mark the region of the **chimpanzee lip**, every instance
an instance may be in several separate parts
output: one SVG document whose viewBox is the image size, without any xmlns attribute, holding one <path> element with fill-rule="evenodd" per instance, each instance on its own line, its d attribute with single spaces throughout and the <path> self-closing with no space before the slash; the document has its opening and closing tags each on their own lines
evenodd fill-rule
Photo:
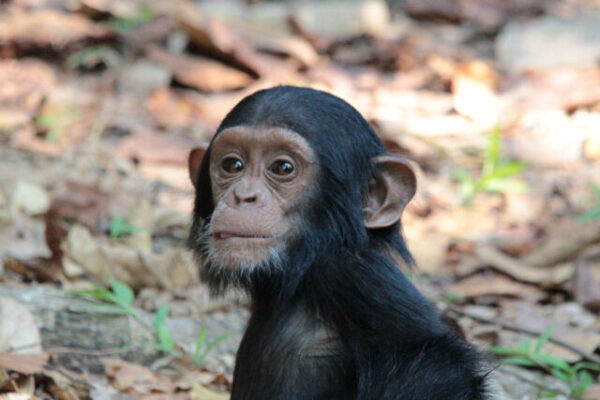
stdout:
<svg viewBox="0 0 600 400">
<path fill-rule="evenodd" d="M 250 233 L 246 233 L 227 231 L 220 231 L 212 234 L 217 239 L 230 239 L 234 238 L 241 239 L 268 239 L 272 237 L 264 235 Z"/>
</svg>

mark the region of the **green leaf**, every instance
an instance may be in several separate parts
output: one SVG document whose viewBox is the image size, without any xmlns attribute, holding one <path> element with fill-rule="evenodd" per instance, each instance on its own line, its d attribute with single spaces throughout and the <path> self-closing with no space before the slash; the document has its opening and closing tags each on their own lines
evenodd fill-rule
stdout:
<svg viewBox="0 0 600 400">
<path fill-rule="evenodd" d="M 457 180 L 459 182 L 472 181 L 472 178 L 468 171 L 461 169 L 460 170 L 456 170 L 453 174 L 453 178 Z"/>
<path fill-rule="evenodd" d="M 587 222 L 600 218 L 600 207 L 591 210 L 586 213 L 579 218 L 584 222 Z"/>
<path fill-rule="evenodd" d="M 503 193 L 508 191 L 515 192 L 526 192 L 528 188 L 527 184 L 519 180 L 508 179 L 504 178 L 487 178 L 481 181 L 481 188 L 486 191 Z"/>
<path fill-rule="evenodd" d="M 201 349 L 204 345 L 206 338 L 207 331 L 205 327 L 203 328 L 202 328 L 198 334 L 197 340 L 196 343 L 196 349 Z"/>
<path fill-rule="evenodd" d="M 127 285 L 121 282 L 112 279 L 111 284 L 113 293 L 117 303 L 122 304 L 120 305 L 128 306 L 132 304 L 135 296 L 133 290 Z"/>
<path fill-rule="evenodd" d="M 540 337 L 537 342 L 533 352 L 535 354 L 540 354 L 541 349 L 544 345 L 550 338 L 554 327 L 553 325 L 549 325 L 548 327 Z"/>
<path fill-rule="evenodd" d="M 207 354 L 212 350 L 220 343 L 225 339 L 226 339 L 228 335 L 226 334 L 222 334 L 224 335 L 221 335 L 216 338 L 206 347 L 205 354 Z"/>
<path fill-rule="evenodd" d="M 580 362 L 576 364 L 575 365 L 573 370 L 578 371 L 582 369 L 586 369 L 594 371 L 600 371 L 600 364 L 596 363 L 586 362 Z"/>
<path fill-rule="evenodd" d="M 569 375 L 564 373 L 563 371 L 556 369 L 552 369 L 551 368 L 550 373 L 559 379 L 565 382 L 569 382 L 571 378 L 570 377 Z"/>
<path fill-rule="evenodd" d="M 589 372 L 584 370 L 579 373 L 578 376 L 579 381 L 582 388 L 582 394 L 593 382 L 593 377 Z"/>
<path fill-rule="evenodd" d="M 159 348 L 163 351 L 168 353 L 172 353 L 174 349 L 174 342 L 171 334 L 165 324 L 159 326 L 156 330 L 156 336 L 159 343 Z"/>
<path fill-rule="evenodd" d="M 536 354 L 534 358 L 544 365 L 548 365 L 556 369 L 558 369 L 567 373 L 570 373 L 574 371 L 573 369 L 567 361 L 561 358 L 548 354 Z"/>
<path fill-rule="evenodd" d="M 507 357 L 502 359 L 501 362 L 504 364 L 517 365 L 521 366 L 534 367 L 538 367 L 539 365 L 538 363 L 531 359 L 527 357 L 523 356 L 515 356 L 511 357 Z"/>
<path fill-rule="evenodd" d="M 503 356 L 528 356 L 529 354 L 529 349 L 527 348 L 521 348 L 520 346 L 515 348 L 509 348 L 502 346 L 492 346 L 488 349 L 493 354 Z"/>
<path fill-rule="evenodd" d="M 501 149 L 501 138 L 500 131 L 499 127 L 496 127 L 489 136 L 485 150 L 484 157 L 484 162 L 482 168 L 482 175 L 487 175 L 492 173 L 495 169 L 500 159 Z"/>
<path fill-rule="evenodd" d="M 540 393 L 538 397 L 539 398 L 555 398 L 559 395 L 558 394 L 557 392 L 553 392 L 548 390 L 545 390 L 541 392 Z"/>
<path fill-rule="evenodd" d="M 596 197 L 600 198 L 600 185 L 597 184 L 593 182 L 591 182 L 590 185 L 591 188 L 594 192 L 596 196 Z"/>
<path fill-rule="evenodd" d="M 205 347 L 206 335 L 206 328 L 204 328 L 199 332 L 196 344 L 196 348 L 193 357 L 193 362 L 197 367 L 201 367 L 204 360 L 207 355 L 221 342 L 229 336 L 225 334 L 219 336 L 212 341 Z"/>
<path fill-rule="evenodd" d="M 463 205 L 468 205 L 474 197 L 477 190 L 476 184 L 473 180 L 469 178 L 470 179 L 460 182 L 458 189 L 459 196 Z"/>
<path fill-rule="evenodd" d="M 155 335 L 159 345 L 159 349 L 163 351 L 168 353 L 172 353 L 174 349 L 174 342 L 171 334 L 167 327 L 165 322 L 169 312 L 168 305 L 165 304 L 158 309 L 155 314 L 153 324 Z"/>
<path fill-rule="evenodd" d="M 531 353 L 531 349 L 533 342 L 532 340 L 528 339 L 526 340 L 524 340 L 517 344 L 517 348 L 523 352 L 529 354 Z"/>
<path fill-rule="evenodd" d="M 72 292 L 79 295 L 85 295 L 93 297 L 100 300 L 112 303 L 116 303 L 116 298 L 111 292 L 106 289 L 99 287 L 92 290 L 77 290 Z"/>
<path fill-rule="evenodd" d="M 109 226 L 110 235 L 112 239 L 117 239 L 125 235 L 130 235 L 139 232 L 144 231 L 143 227 L 134 226 L 129 224 L 126 219 L 120 217 L 116 217 L 111 219 Z"/>
<path fill-rule="evenodd" d="M 169 310 L 167 303 L 158 309 L 155 314 L 154 321 L 153 325 L 155 330 L 158 330 L 161 326 L 165 325 L 166 317 L 168 316 Z"/>
<path fill-rule="evenodd" d="M 497 166 L 490 174 L 485 175 L 485 177 L 500 179 L 503 178 L 507 178 L 520 173 L 525 168 L 525 164 L 517 161 L 511 161 L 513 162 L 508 162 Z"/>
</svg>

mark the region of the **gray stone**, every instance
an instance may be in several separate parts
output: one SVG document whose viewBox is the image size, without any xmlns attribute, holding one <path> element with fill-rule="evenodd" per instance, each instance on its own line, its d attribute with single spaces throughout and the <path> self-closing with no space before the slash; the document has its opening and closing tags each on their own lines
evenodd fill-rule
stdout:
<svg viewBox="0 0 600 400">
<path fill-rule="evenodd" d="M 118 83 L 119 89 L 124 92 L 148 93 L 155 89 L 164 87 L 169 85 L 171 77 L 171 74 L 168 69 L 156 63 L 145 60 L 139 60 L 126 68 L 119 78 Z"/>
<path fill-rule="evenodd" d="M 546 16 L 523 22 L 512 22 L 506 25 L 498 37 L 495 44 L 496 57 L 507 70 L 515 72 L 521 71 L 531 68 L 545 68 L 561 66 L 574 66 L 578 67 L 594 65 L 600 60 L 600 12 L 594 12 L 568 19 L 564 19 L 553 16 Z"/>
</svg>

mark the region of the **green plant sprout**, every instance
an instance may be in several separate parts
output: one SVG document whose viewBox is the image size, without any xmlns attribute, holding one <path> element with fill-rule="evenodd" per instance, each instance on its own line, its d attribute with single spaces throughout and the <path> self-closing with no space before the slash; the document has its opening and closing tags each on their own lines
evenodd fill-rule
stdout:
<svg viewBox="0 0 600 400">
<path fill-rule="evenodd" d="M 207 330 L 204 326 L 200 331 L 197 338 L 196 342 L 195 349 L 193 356 L 193 362 L 197 367 L 201 367 L 207 355 L 221 342 L 228 336 L 225 334 L 219 336 L 213 340 L 208 343 L 206 339 L 207 335 Z"/>
<path fill-rule="evenodd" d="M 110 220 L 109 228 L 110 234 L 111 239 L 117 239 L 121 238 L 126 235 L 131 235 L 145 230 L 145 228 L 137 226 L 130 225 L 126 219 L 121 217 L 115 217 Z"/>
<path fill-rule="evenodd" d="M 482 167 L 479 175 L 476 179 L 466 170 L 459 170 L 454 173 L 454 177 L 459 183 L 459 194 L 463 205 L 468 205 L 477 193 L 482 191 L 491 192 L 502 193 L 506 191 L 525 191 L 529 188 L 523 181 L 511 178 L 522 172 L 525 167 L 524 163 L 516 161 L 505 162 L 501 161 L 501 135 L 498 127 L 490 134 L 486 145 Z"/>
<path fill-rule="evenodd" d="M 132 306 L 135 297 L 132 289 L 124 283 L 114 280 L 111 283 L 111 290 L 107 289 L 98 285 L 94 285 L 94 289 L 74 291 L 75 294 L 91 296 L 106 303 L 102 305 L 108 307 L 112 310 L 126 314 L 131 316 L 145 328 L 151 332 L 156 342 L 154 348 L 168 355 L 180 356 L 176 349 L 182 349 L 182 346 L 177 346 L 170 331 L 166 325 L 166 318 L 169 312 L 168 305 L 161 306 L 156 312 L 154 316 L 152 326 L 150 326 Z M 192 361 L 199 369 L 202 365 L 207 355 L 221 342 L 228 336 L 223 334 L 211 341 L 206 341 L 207 333 L 206 327 L 203 327 L 200 331 L 197 338 L 194 352 L 192 356 Z"/>
<path fill-rule="evenodd" d="M 541 352 L 542 347 L 550 338 L 554 326 L 549 326 L 536 342 L 529 340 L 524 341 L 511 348 L 502 346 L 490 346 L 490 352 L 495 355 L 503 357 L 500 361 L 505 364 L 516 365 L 526 367 L 542 368 L 568 385 L 571 396 L 578 397 L 584 394 L 589 386 L 593 383 L 594 379 L 590 371 L 600 371 L 600 364 L 588 362 L 579 362 L 572 365 L 562 358 Z M 546 390 L 540 394 L 541 398 L 547 398 L 556 397 L 558 393 Z"/>
<path fill-rule="evenodd" d="M 595 204 L 593 208 L 579 218 L 583 222 L 588 222 L 600 218 L 600 185 L 590 182 L 590 186 L 594 193 L 595 200 L 594 201 Z"/>
<path fill-rule="evenodd" d="M 73 105 L 65 106 L 61 106 L 53 105 L 44 110 L 42 113 L 35 118 L 35 123 L 37 127 L 45 131 L 46 130 L 45 141 L 55 143 L 60 142 L 64 135 L 70 128 L 73 123 L 78 120 L 80 116 L 78 111 Z"/>
<path fill-rule="evenodd" d="M 146 5 L 142 5 L 138 10 L 137 14 L 129 17 L 119 17 L 110 19 L 110 24 L 116 32 L 121 33 L 125 33 L 130 30 L 138 27 L 153 20 L 155 17 L 154 13 L 150 7 Z"/>
<path fill-rule="evenodd" d="M 111 47 L 106 45 L 97 45 L 95 46 L 91 46 L 78 51 L 68 56 L 66 63 L 69 68 L 75 70 L 75 69 L 90 70 L 95 67 L 103 64 L 107 68 L 116 67 L 119 63 L 119 53 Z"/>
</svg>

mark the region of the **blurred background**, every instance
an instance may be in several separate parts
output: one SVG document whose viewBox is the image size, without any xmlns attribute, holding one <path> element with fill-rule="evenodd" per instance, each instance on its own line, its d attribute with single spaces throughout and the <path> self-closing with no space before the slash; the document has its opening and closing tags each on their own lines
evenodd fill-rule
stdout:
<svg viewBox="0 0 600 400">
<path fill-rule="evenodd" d="M 571 398 L 600 399 L 600 159 L 600 2 L 591 0 L 420 0 L 236 1 L 0 0 L 0 399 L 227 399 L 236 350 L 248 316 L 247 301 L 233 296 L 211 300 L 199 282 L 197 266 L 185 246 L 194 195 L 186 167 L 189 149 L 206 144 L 229 109 L 250 92 L 280 84 L 308 86 L 337 94 L 357 108 L 383 138 L 389 151 L 401 153 L 413 162 L 418 175 L 419 191 L 405 213 L 402 226 L 419 268 L 405 273 L 442 309 L 448 322 L 498 359 L 497 380 L 506 399 Z"/>
</svg>

